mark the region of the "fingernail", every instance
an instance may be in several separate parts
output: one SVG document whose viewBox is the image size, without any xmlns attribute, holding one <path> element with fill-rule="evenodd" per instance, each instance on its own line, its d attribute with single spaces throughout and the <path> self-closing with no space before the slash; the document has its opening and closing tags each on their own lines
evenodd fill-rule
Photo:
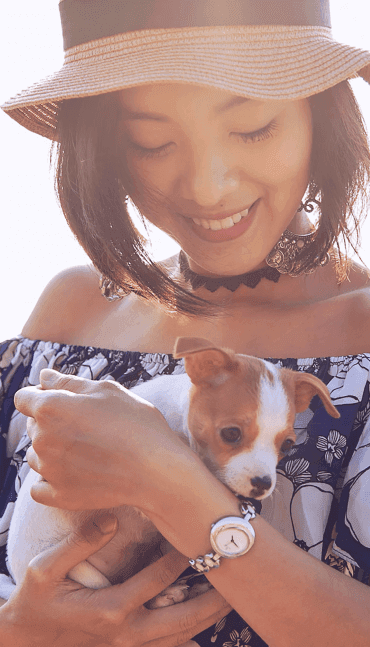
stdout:
<svg viewBox="0 0 370 647">
<path fill-rule="evenodd" d="M 40 377 L 42 384 L 49 386 L 53 384 L 54 384 L 56 375 L 49 369 L 43 369 L 40 374 Z"/>
<path fill-rule="evenodd" d="M 95 518 L 93 522 L 94 525 L 99 528 L 100 532 L 103 534 L 109 534 L 114 531 L 117 525 L 117 518 L 110 513 L 102 513 L 99 517 Z"/>
</svg>

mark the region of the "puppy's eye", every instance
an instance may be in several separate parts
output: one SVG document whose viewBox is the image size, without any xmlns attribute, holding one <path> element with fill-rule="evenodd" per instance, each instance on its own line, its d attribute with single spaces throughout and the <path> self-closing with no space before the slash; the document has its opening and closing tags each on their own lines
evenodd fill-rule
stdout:
<svg viewBox="0 0 370 647">
<path fill-rule="evenodd" d="M 221 429 L 220 433 L 222 440 L 223 440 L 228 443 L 233 443 L 237 442 L 241 439 L 242 433 L 241 435 L 241 430 L 237 427 L 229 427 Z"/>
<path fill-rule="evenodd" d="M 283 443 L 281 447 L 280 451 L 282 454 L 286 454 L 291 450 L 295 443 L 293 439 L 287 438 Z"/>
</svg>

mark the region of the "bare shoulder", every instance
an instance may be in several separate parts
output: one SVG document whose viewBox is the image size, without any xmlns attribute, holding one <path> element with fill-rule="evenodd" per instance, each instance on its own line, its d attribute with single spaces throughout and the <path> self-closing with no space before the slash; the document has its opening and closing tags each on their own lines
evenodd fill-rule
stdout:
<svg viewBox="0 0 370 647">
<path fill-rule="evenodd" d="M 348 275 L 348 279 L 342 285 L 341 283 L 339 292 L 342 297 L 343 298 L 348 300 L 347 307 L 353 308 L 356 315 L 357 316 L 361 315 L 366 318 L 370 312 L 370 271 L 364 266 L 352 261 L 349 268 Z"/>
<path fill-rule="evenodd" d="M 345 296 L 347 297 L 345 306 L 348 316 L 348 331 L 350 336 L 356 340 L 356 347 L 358 347 L 360 352 L 370 353 L 370 287 L 364 287 L 354 291 Z"/>
<path fill-rule="evenodd" d="M 348 270 L 348 280 L 344 281 L 343 285 L 347 285 L 346 291 L 350 291 L 349 292 L 363 289 L 370 288 L 370 270 L 366 267 L 352 260 L 350 263 Z"/>
<path fill-rule="evenodd" d="M 369 322 L 370 316 L 370 287 L 366 287 L 353 291 L 351 294 L 351 305 L 354 309 L 356 316 L 364 319 Z"/>
<path fill-rule="evenodd" d="M 96 269 L 91 265 L 81 265 L 65 269 L 52 278 L 43 291 L 22 330 L 22 335 L 29 338 L 68 343 L 71 330 L 83 325 L 83 322 L 112 306 L 102 295 L 99 288 L 99 275 Z"/>
</svg>

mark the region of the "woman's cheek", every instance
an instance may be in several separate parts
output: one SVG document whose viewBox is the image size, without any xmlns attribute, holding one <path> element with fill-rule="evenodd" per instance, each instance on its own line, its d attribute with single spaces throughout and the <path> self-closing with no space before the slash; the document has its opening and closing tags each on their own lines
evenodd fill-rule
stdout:
<svg viewBox="0 0 370 647">
<path fill-rule="evenodd" d="M 289 111 L 285 114 L 281 124 L 282 130 L 271 140 L 255 154 L 254 167 L 260 174 L 261 180 L 267 183 L 277 184 L 292 181 L 308 183 L 310 172 L 310 163 L 312 147 L 312 131 L 311 114 L 308 106 L 304 102 L 293 103 Z"/>
<path fill-rule="evenodd" d="M 136 160 L 131 158 L 128 162 L 128 166 L 132 175 L 147 187 L 151 187 L 165 195 L 169 195 L 173 181 L 175 170 L 175 166 L 173 160 L 170 159 L 171 155 L 162 158 L 144 159 L 140 159 Z"/>
<path fill-rule="evenodd" d="M 254 176 L 264 183 L 276 185 L 292 180 L 298 181 L 301 177 L 303 182 L 309 179 L 310 159 L 311 148 L 307 143 L 296 139 L 292 137 L 280 143 L 278 143 L 269 151 L 262 151 L 254 157 L 253 172 Z"/>
</svg>

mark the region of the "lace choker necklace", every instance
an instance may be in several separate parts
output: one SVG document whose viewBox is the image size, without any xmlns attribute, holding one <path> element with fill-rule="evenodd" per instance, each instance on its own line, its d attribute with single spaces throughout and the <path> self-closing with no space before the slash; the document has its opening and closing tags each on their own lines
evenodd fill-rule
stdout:
<svg viewBox="0 0 370 647">
<path fill-rule="evenodd" d="M 197 274 L 190 269 L 185 253 L 181 250 L 179 254 L 179 263 L 180 271 L 186 281 L 190 282 L 192 289 L 203 287 L 213 293 L 222 286 L 233 292 L 242 284 L 253 289 L 258 285 L 263 277 L 277 284 L 281 275 L 277 269 L 267 266 L 263 268 L 236 276 L 230 276 L 219 278 L 213 278 Z"/>
</svg>

